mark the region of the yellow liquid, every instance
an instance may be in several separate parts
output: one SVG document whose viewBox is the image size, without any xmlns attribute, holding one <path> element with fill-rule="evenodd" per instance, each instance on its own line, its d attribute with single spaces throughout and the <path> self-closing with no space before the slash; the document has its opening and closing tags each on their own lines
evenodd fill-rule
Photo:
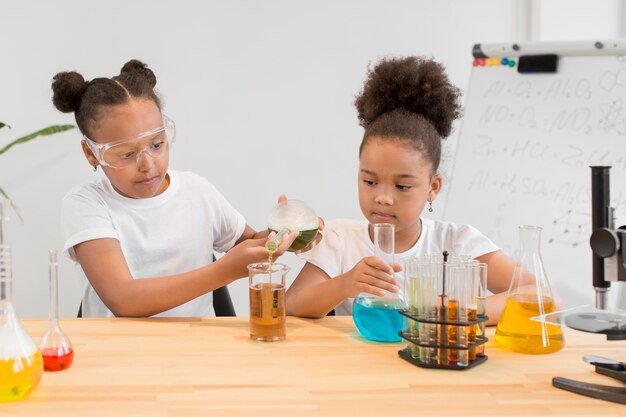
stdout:
<svg viewBox="0 0 626 417">
<path fill-rule="evenodd" d="M 529 320 L 534 316 L 555 312 L 553 300 L 544 297 L 543 302 L 544 310 L 540 312 L 536 295 L 520 294 L 508 299 L 496 330 L 495 339 L 500 345 L 517 352 L 533 354 L 539 354 L 556 352 L 564 347 L 564 339 L 560 326 L 546 324 Z"/>
<path fill-rule="evenodd" d="M 419 283 L 418 278 L 414 277 L 410 277 L 409 286 L 410 310 L 412 314 L 417 314 L 419 309 L 418 302 L 417 298 L 419 293 Z M 408 328 L 411 338 L 417 339 L 419 334 L 419 326 L 418 322 L 412 320 L 408 320 Z M 415 359 L 419 358 L 419 347 L 411 343 L 409 345 L 409 350 L 411 357 Z"/>
<path fill-rule="evenodd" d="M 4 359 L 0 358 L 0 401 L 13 401 L 21 399 L 35 389 L 39 384 L 43 371 L 43 360 L 39 350 L 34 355 L 18 358 Z"/>
</svg>

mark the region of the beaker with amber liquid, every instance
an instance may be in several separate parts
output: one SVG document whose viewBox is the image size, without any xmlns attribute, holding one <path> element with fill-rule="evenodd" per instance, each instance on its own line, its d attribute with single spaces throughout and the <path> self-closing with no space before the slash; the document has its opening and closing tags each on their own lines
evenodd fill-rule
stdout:
<svg viewBox="0 0 626 417">
<path fill-rule="evenodd" d="M 497 326 L 495 337 L 496 342 L 504 347 L 517 352 L 533 354 L 539 354 L 556 352 L 564 347 L 564 338 L 560 326 L 533 321 L 531 317 L 547 314 L 556 311 L 553 293 L 548 280 L 540 253 L 540 247 L 541 227 L 533 226 L 520 226 L 520 255 L 515 267 L 511 283 L 508 291 L 506 304 Z"/>
<path fill-rule="evenodd" d="M 250 337 L 254 340 L 268 342 L 284 340 L 286 336 L 286 315 L 285 292 L 286 275 L 290 268 L 284 264 L 263 262 L 248 265 L 249 275 L 250 315 Z"/>
<path fill-rule="evenodd" d="M 11 253 L 8 241 L 8 219 L 10 206 L 7 200 L 3 200 L 0 206 L 0 402 L 20 400 L 34 390 L 39 384 L 43 371 L 43 362 L 42 357 L 34 342 L 25 330 L 16 314 L 13 304 L 12 295 L 12 274 Z"/>
</svg>

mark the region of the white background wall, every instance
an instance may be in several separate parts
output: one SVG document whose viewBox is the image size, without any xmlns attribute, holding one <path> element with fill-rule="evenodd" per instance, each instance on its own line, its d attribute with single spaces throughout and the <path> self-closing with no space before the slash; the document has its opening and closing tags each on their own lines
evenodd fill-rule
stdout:
<svg viewBox="0 0 626 417">
<path fill-rule="evenodd" d="M 167 1 L 110 0 L 105 2 L 74 0 L 0 1 L 0 60 L 0 120 L 13 126 L 0 132 L 0 145 L 49 124 L 74 123 L 73 116 L 58 113 L 51 104 L 50 80 L 57 71 L 78 70 L 88 79 L 117 74 L 123 63 L 132 58 L 142 59 L 155 71 L 167 114 L 177 122 L 178 142 L 172 156 L 172 168 L 197 172 L 212 181 L 257 230 L 265 227 L 268 214 L 280 192 L 308 202 L 326 219 L 341 217 L 360 218 L 356 190 L 357 152 L 362 134 L 353 105 L 354 96 L 362 86 L 368 64 L 384 56 L 416 54 L 434 56 L 446 66 L 452 81 L 465 90 L 471 69 L 471 48 L 474 43 L 548 39 L 614 38 L 622 34 L 622 1 L 508 0 L 281 1 L 277 0 Z M 0 157 L 0 184 L 15 201 L 25 221 L 12 223 L 15 303 L 21 317 L 39 317 L 47 315 L 47 249 L 62 247 L 59 223 L 61 197 L 72 187 L 94 177 L 80 150 L 78 130 L 15 147 Z M 61 315 L 74 317 L 81 297 L 74 266 L 64 259 L 61 266 Z M 239 315 L 248 315 L 247 282 L 243 279 L 229 285 Z M 529 4 L 533 9 L 533 34 L 523 28 L 522 17 Z M 281 259 L 292 266 L 291 281 L 302 264 L 292 254 Z M 444 202 L 437 199 L 434 215 Z M 451 136 L 448 155 L 457 136 Z"/>
</svg>

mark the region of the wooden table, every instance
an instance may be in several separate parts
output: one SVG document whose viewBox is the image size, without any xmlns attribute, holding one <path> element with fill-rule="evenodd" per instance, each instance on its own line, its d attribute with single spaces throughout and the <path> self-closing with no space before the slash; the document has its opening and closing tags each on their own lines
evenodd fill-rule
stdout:
<svg viewBox="0 0 626 417">
<path fill-rule="evenodd" d="M 489 361 L 467 371 L 420 369 L 397 357 L 402 343 L 387 344 L 368 342 L 358 335 L 350 317 L 329 317 L 319 320 L 288 318 L 287 341 L 274 343 L 262 343 L 249 340 L 247 317 L 233 318 L 155 319 L 70 319 L 62 321 L 62 327 L 72 340 L 76 354 L 72 367 L 64 372 L 45 373 L 38 390 L 20 402 L 0 403 L 0 416 L 170 416 L 416 416 L 626 416 L 626 406 L 577 395 L 551 386 L 552 377 L 559 376 L 608 385 L 621 386 L 619 381 L 594 373 L 593 367 L 581 361 L 584 353 L 626 361 L 626 341 L 609 342 L 602 336 L 566 329 L 566 349 L 551 355 L 522 355 L 501 350 L 490 340 L 486 349 Z M 46 319 L 22 320 L 30 333 L 37 339 L 47 326 Z M 487 335 L 492 338 L 494 329 L 490 328 Z"/>
</svg>

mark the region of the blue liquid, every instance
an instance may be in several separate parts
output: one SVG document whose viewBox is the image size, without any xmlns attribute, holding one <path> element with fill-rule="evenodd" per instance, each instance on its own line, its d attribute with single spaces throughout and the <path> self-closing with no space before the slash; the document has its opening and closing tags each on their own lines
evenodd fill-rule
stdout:
<svg viewBox="0 0 626 417">
<path fill-rule="evenodd" d="M 403 328 L 403 316 L 397 311 L 403 307 L 401 300 L 390 298 L 378 298 L 371 296 L 362 296 L 358 295 L 354 302 L 353 309 L 353 319 L 360 334 L 368 340 L 384 342 L 399 342 L 403 339 L 398 334 Z"/>
</svg>

